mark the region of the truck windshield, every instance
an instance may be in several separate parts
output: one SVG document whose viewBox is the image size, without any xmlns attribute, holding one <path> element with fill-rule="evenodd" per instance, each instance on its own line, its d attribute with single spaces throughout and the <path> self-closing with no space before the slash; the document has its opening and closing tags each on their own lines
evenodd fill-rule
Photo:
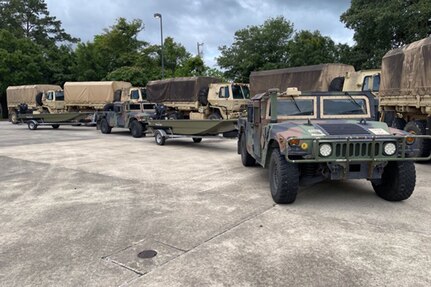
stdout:
<svg viewBox="0 0 431 287">
<path fill-rule="evenodd" d="M 244 85 L 233 85 L 232 87 L 233 99 L 248 99 L 250 98 L 250 94 L 248 86 Z"/>
<path fill-rule="evenodd" d="M 281 100 L 278 100 L 277 105 L 277 115 L 280 116 L 291 116 L 306 115 L 310 115 L 310 116 L 314 115 L 314 100 L 310 99 L 285 99 Z"/>
<path fill-rule="evenodd" d="M 57 91 L 56 94 L 56 101 L 64 101 L 64 92 L 62 91 Z"/>
<path fill-rule="evenodd" d="M 142 99 L 145 100 L 147 99 L 147 95 L 146 88 L 141 88 L 141 91 Z"/>
<path fill-rule="evenodd" d="M 365 99 L 351 98 L 345 99 L 323 99 L 323 115 L 361 115 L 366 116 L 368 112 L 367 109 L 367 103 Z"/>
</svg>

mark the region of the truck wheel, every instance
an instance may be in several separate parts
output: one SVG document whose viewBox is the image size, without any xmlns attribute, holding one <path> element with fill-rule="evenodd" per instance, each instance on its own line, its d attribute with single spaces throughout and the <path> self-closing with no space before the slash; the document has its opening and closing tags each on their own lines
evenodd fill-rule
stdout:
<svg viewBox="0 0 431 287">
<path fill-rule="evenodd" d="M 34 121 L 32 120 L 28 122 L 28 126 L 29 130 L 36 130 L 37 128 L 37 123 Z"/>
<path fill-rule="evenodd" d="M 414 163 L 410 161 L 393 161 L 388 163 L 384 169 L 381 179 L 377 180 L 372 180 L 372 185 L 377 195 L 382 198 L 388 201 L 401 201 L 409 198 L 413 192 L 415 186 L 416 176 Z"/>
<path fill-rule="evenodd" d="M 198 138 L 194 137 L 192 138 L 194 143 L 200 143 L 202 140 L 202 138 Z"/>
<path fill-rule="evenodd" d="M 138 138 L 142 137 L 143 131 L 143 127 L 141 123 L 136 120 L 133 120 L 131 124 L 131 133 L 134 138 Z"/>
<path fill-rule="evenodd" d="M 52 127 L 53 129 L 57 129 L 61 126 L 58 124 L 53 124 Z"/>
<path fill-rule="evenodd" d="M 278 149 L 274 149 L 272 153 L 269 165 L 269 175 L 271 194 L 274 202 L 279 203 L 292 203 L 295 201 L 299 187 L 299 169 L 297 164 L 287 162 L 283 155 L 281 155 Z"/>
<path fill-rule="evenodd" d="M 416 121 L 412 121 L 408 122 L 404 129 L 406 131 L 412 134 L 417 135 L 426 135 L 426 123 L 427 122 L 418 120 Z M 416 143 L 419 150 L 418 156 L 425 157 L 429 156 L 431 151 L 431 140 L 423 139 L 416 139 Z"/>
<path fill-rule="evenodd" d="M 101 121 L 100 126 L 101 132 L 104 134 L 110 134 L 112 129 L 109 125 L 107 120 L 105 119 L 107 118 L 103 118 Z"/>
<path fill-rule="evenodd" d="M 12 124 L 17 124 L 18 122 L 17 113 L 14 109 L 14 111 L 11 111 L 9 114 L 9 119 Z"/>
<path fill-rule="evenodd" d="M 220 120 L 222 119 L 221 115 L 217 112 L 213 112 L 213 113 L 209 115 L 208 119 L 213 120 Z"/>
<path fill-rule="evenodd" d="M 246 138 L 244 133 L 242 133 L 240 137 L 240 151 L 242 163 L 245 167 L 254 166 L 256 163 L 255 159 L 248 153 L 246 145 Z"/>
<path fill-rule="evenodd" d="M 165 144 L 166 139 L 164 135 L 158 130 L 156 131 L 155 132 L 155 141 L 157 145 L 161 145 L 161 146 Z"/>
<path fill-rule="evenodd" d="M 404 129 L 406 125 L 406 121 L 405 120 L 401 118 L 395 117 L 393 121 L 391 126 L 394 128 L 401 130 L 403 130 Z"/>
</svg>

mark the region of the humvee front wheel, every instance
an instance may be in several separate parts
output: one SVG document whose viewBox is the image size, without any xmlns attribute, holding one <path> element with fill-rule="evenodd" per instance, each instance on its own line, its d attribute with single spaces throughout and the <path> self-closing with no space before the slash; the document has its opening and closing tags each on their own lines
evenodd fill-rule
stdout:
<svg viewBox="0 0 431 287">
<path fill-rule="evenodd" d="M 164 145 L 166 140 L 165 136 L 163 135 L 161 131 L 157 130 L 156 132 L 155 130 L 155 141 L 157 145 Z"/>
<path fill-rule="evenodd" d="M 416 176 L 414 163 L 410 161 L 406 161 L 402 162 L 393 161 L 388 163 L 384 169 L 381 179 L 371 181 L 374 189 L 377 195 L 382 198 L 389 201 L 401 201 L 409 198 L 412 194 L 414 190 L 415 186 Z"/>
<path fill-rule="evenodd" d="M 131 124 L 131 134 L 134 138 L 138 138 L 142 137 L 143 131 L 143 127 L 141 123 L 136 120 L 134 120 Z"/>
<path fill-rule="evenodd" d="M 202 138 L 198 138 L 194 137 L 192 139 L 194 143 L 200 143 L 202 140 Z"/>
<path fill-rule="evenodd" d="M 249 166 L 253 166 L 256 164 L 256 160 L 248 153 L 246 145 L 246 138 L 244 133 L 243 132 L 240 136 L 240 150 L 241 158 L 243 165 L 247 167 Z"/>
<path fill-rule="evenodd" d="M 103 118 L 100 123 L 100 128 L 102 133 L 105 134 L 110 134 L 112 129 L 109 125 L 108 120 L 107 122 L 106 118 Z"/>
<path fill-rule="evenodd" d="M 270 188 L 272 197 L 275 203 L 292 203 L 295 201 L 299 187 L 299 169 L 298 164 L 287 162 L 284 156 L 285 155 L 281 155 L 279 149 L 274 149 L 271 155 L 269 166 L 269 172 Z"/>
<path fill-rule="evenodd" d="M 58 124 L 53 124 L 52 127 L 53 129 L 57 129 L 61 126 Z"/>
</svg>

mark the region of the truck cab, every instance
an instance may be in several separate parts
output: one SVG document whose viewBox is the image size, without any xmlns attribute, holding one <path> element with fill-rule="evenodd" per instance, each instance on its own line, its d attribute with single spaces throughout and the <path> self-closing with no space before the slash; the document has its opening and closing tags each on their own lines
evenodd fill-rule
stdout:
<svg viewBox="0 0 431 287">
<path fill-rule="evenodd" d="M 56 91 L 54 90 L 50 90 L 43 93 L 42 100 L 43 108 L 48 109 L 49 113 L 53 113 L 64 110 L 65 105 L 64 102 L 64 92 L 61 90 Z"/>
<path fill-rule="evenodd" d="M 247 118 L 238 119 L 239 136 L 238 141 L 238 151 L 244 166 L 260 165 L 269 169 L 271 195 L 276 203 L 291 203 L 295 200 L 300 186 L 312 184 L 325 180 L 366 179 L 370 181 L 377 195 L 389 201 L 397 201 L 407 199 L 412 193 L 414 189 L 415 176 L 413 160 L 426 160 L 431 157 L 418 157 L 416 142 L 417 138 L 404 131 L 389 128 L 385 123 L 372 121 L 375 108 L 373 104 L 374 96 L 368 92 L 313 92 L 301 93 L 296 89 L 290 88 L 281 93 L 276 88 L 254 96 L 249 103 Z M 402 174 L 404 181 L 398 180 Z"/>
<path fill-rule="evenodd" d="M 146 89 L 147 88 L 141 87 L 133 87 L 129 89 L 128 101 L 133 102 L 142 102 L 147 100 Z"/>
<path fill-rule="evenodd" d="M 236 83 L 214 83 L 210 84 L 208 96 L 208 101 L 211 106 L 220 114 L 221 118 L 225 119 L 232 118 L 238 118 L 246 109 L 246 105 L 250 98 L 250 92 L 248 84 Z"/>
<path fill-rule="evenodd" d="M 380 85 L 380 78 L 381 70 L 377 69 L 370 70 L 364 70 L 353 72 L 348 72 L 344 78 L 344 81 L 342 91 L 367 91 L 372 93 L 375 97 L 379 97 L 378 96 Z"/>
</svg>

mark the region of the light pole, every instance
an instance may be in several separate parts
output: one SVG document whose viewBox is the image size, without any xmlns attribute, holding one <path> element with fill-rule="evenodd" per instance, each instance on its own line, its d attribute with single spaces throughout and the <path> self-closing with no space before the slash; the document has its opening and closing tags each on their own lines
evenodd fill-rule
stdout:
<svg viewBox="0 0 431 287">
<path fill-rule="evenodd" d="M 162 74 L 162 79 L 164 79 L 164 48 L 163 33 L 162 16 L 160 13 L 155 13 L 154 16 L 154 18 L 156 18 L 160 19 L 160 23 L 161 39 L 161 56 Z"/>
</svg>

